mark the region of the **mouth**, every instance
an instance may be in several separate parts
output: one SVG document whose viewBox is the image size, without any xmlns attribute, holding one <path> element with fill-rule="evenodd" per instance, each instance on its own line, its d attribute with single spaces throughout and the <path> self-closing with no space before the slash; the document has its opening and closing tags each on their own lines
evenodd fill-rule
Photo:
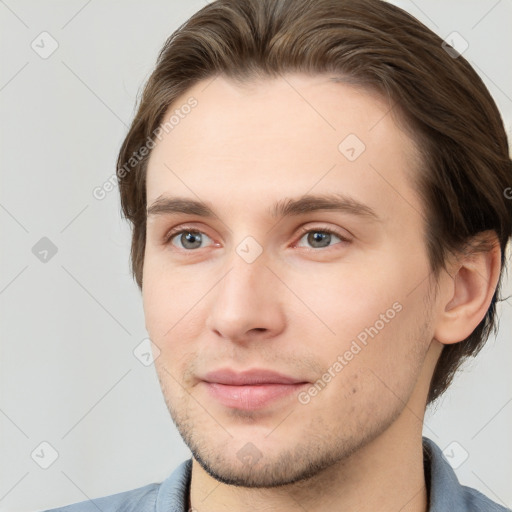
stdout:
<svg viewBox="0 0 512 512">
<path fill-rule="evenodd" d="M 226 407 L 247 410 L 261 409 L 279 400 L 283 400 L 300 391 L 300 389 L 310 384 L 303 379 L 296 378 L 265 369 L 254 369 L 242 372 L 236 372 L 230 369 L 222 369 L 206 374 L 202 379 L 209 395 L 214 399 Z"/>
</svg>

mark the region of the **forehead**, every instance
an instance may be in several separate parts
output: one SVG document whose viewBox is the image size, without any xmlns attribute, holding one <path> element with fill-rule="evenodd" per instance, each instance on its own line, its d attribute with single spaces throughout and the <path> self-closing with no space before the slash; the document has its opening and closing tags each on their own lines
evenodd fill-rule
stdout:
<svg viewBox="0 0 512 512">
<path fill-rule="evenodd" d="M 265 208 L 261 201 L 268 197 L 270 203 L 285 197 L 316 193 L 349 193 L 358 199 L 373 202 L 375 206 L 394 208 L 393 202 L 400 196 L 407 201 L 418 202 L 406 179 L 418 159 L 413 142 L 397 125 L 389 103 L 377 94 L 342 82 L 334 82 L 330 75 L 313 75 L 290 74 L 274 79 L 264 79 L 242 85 L 236 84 L 222 75 L 197 83 L 173 102 L 164 117 L 163 124 L 173 116 L 172 129 L 162 135 L 151 154 L 147 174 L 147 205 L 162 195 L 187 196 L 196 198 L 206 195 L 213 201 L 228 197 L 233 201 L 241 197 L 240 206 L 250 207 L 250 198 L 260 198 L 251 206 Z M 195 104 L 194 108 L 184 108 L 188 104 Z"/>
</svg>

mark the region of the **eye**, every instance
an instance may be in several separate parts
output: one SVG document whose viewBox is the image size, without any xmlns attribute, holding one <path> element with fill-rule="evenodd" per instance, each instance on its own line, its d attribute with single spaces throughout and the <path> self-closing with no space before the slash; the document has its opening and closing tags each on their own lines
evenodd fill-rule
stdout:
<svg viewBox="0 0 512 512">
<path fill-rule="evenodd" d="M 170 243 L 176 247 L 180 249 L 187 250 L 191 250 L 201 248 L 201 245 L 205 238 L 212 240 L 206 234 L 200 231 L 193 229 L 189 229 L 185 228 L 178 231 L 172 231 L 166 236 L 165 241 L 166 245 Z M 176 245 L 173 241 L 175 239 L 181 245 Z"/>
<path fill-rule="evenodd" d="M 326 248 L 337 243 L 349 243 L 350 240 L 331 228 L 325 227 L 310 228 L 306 227 L 301 229 L 301 236 L 298 247 L 301 247 L 300 242 L 302 239 L 306 239 L 306 242 L 311 245 L 311 249 L 317 249 Z M 190 251 L 197 249 L 204 248 L 203 243 L 207 239 L 212 241 L 210 237 L 204 233 L 194 228 L 182 228 L 179 230 L 174 230 L 167 234 L 164 241 L 165 244 L 171 244 L 181 250 Z M 340 241 L 333 244 L 330 243 L 337 240 Z"/>
<path fill-rule="evenodd" d="M 331 241 L 333 241 L 333 237 L 338 240 L 344 244 L 350 242 L 350 240 L 334 230 L 326 227 L 310 228 L 305 227 L 301 231 L 302 236 L 299 241 L 306 238 L 306 242 L 311 245 L 313 249 L 325 248 L 331 246 Z"/>
</svg>

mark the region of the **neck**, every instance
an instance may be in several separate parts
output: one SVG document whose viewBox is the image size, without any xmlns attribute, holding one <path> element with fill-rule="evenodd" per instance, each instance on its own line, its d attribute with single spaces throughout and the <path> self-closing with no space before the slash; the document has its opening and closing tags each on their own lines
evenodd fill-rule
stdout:
<svg viewBox="0 0 512 512">
<path fill-rule="evenodd" d="M 347 458 L 333 465 L 309 479 L 292 484 L 273 488 L 248 488 L 229 485 L 219 482 L 213 478 L 193 459 L 189 509 L 200 512 L 245 510 L 253 512 L 273 510 L 281 512 L 296 511 L 299 507 L 310 512 L 318 512 L 328 510 L 357 510 L 361 512 L 387 511 L 392 512 L 428 512 L 428 500 L 423 463 L 423 453 L 421 433 L 421 421 L 406 407 L 401 415 L 388 430 Z M 402 427 L 404 423 L 415 423 L 416 428 L 406 438 Z"/>
</svg>

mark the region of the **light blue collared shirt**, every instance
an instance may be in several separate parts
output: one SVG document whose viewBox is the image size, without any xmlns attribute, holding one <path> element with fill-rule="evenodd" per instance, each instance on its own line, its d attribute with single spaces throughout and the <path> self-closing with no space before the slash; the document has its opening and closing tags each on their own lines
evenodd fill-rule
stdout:
<svg viewBox="0 0 512 512">
<path fill-rule="evenodd" d="M 192 463 L 192 457 L 179 465 L 163 483 L 154 483 L 132 490 L 93 500 L 89 500 L 59 508 L 48 510 L 44 512 L 186 512 L 190 486 Z M 512 512 L 496 503 L 475 489 L 460 484 L 454 471 L 437 445 L 430 439 L 423 437 L 425 475 L 427 486 L 429 490 L 429 512 Z"/>
</svg>

